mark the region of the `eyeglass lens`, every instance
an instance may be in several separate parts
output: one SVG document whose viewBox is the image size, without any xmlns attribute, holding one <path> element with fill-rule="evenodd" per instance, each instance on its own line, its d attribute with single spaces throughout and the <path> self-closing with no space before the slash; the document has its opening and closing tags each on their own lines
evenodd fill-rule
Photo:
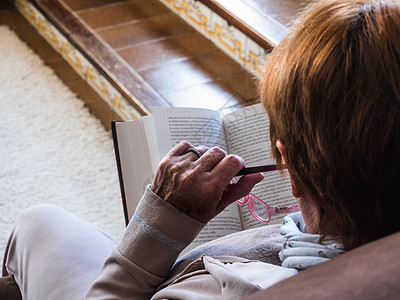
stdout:
<svg viewBox="0 0 400 300">
<path fill-rule="evenodd" d="M 275 211 L 274 208 L 271 208 L 267 206 L 256 198 L 251 196 L 250 196 L 248 202 L 249 200 L 249 205 L 250 205 L 252 209 L 254 214 L 259 218 L 263 220 L 268 222 L 272 216 L 272 215 L 276 214 L 273 212 Z"/>
</svg>

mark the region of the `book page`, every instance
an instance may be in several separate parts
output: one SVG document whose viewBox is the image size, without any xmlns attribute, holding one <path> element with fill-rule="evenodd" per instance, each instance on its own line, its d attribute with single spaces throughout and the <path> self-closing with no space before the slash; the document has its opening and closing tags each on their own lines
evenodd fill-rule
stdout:
<svg viewBox="0 0 400 300">
<path fill-rule="evenodd" d="M 269 135 L 269 119 L 261 104 L 257 104 L 226 115 L 223 120 L 229 153 L 237 154 L 245 160 L 247 167 L 269 164 L 274 164 L 275 162 L 271 155 Z M 265 179 L 254 187 L 251 193 L 255 195 L 271 206 L 280 206 L 297 203 L 295 198 L 291 195 L 291 188 L 289 176 L 282 177 L 279 171 L 265 172 Z M 245 229 L 265 225 L 256 219 L 250 214 L 247 205 L 241 207 L 243 226 Z M 284 215 L 280 214 L 271 218 L 270 224 L 274 224 L 281 223 Z"/>
<path fill-rule="evenodd" d="M 154 111 L 155 130 L 156 132 L 160 158 L 164 156 L 173 146 L 183 140 L 187 140 L 195 146 L 204 145 L 209 147 L 218 146 L 227 151 L 227 147 L 225 139 L 225 135 L 220 114 L 215 111 L 205 109 L 181 108 L 155 108 Z M 207 225 L 199 234 L 189 247 L 185 249 L 185 252 L 203 243 L 234 232 L 242 230 L 238 206 L 235 204 L 228 207 L 211 221 Z"/>
<path fill-rule="evenodd" d="M 128 220 L 131 218 L 145 190 L 147 184 L 151 183 L 152 177 L 154 173 L 149 155 L 149 151 L 144 129 L 143 126 L 143 119 L 133 121 L 119 122 L 115 122 L 117 136 L 121 171 L 123 175 L 123 191 L 126 211 Z"/>
<path fill-rule="evenodd" d="M 151 176 L 149 184 L 150 183 L 151 183 L 153 179 L 159 163 L 161 161 L 161 157 L 159 155 L 157 138 L 154 121 L 154 116 L 146 116 L 141 118 L 143 127 L 145 134 L 150 159 L 153 172 L 153 176 Z"/>
<path fill-rule="evenodd" d="M 187 140 L 195 146 L 204 145 L 209 147 L 218 146 L 225 150 L 227 149 L 221 117 L 218 112 L 212 110 L 196 108 L 154 108 L 155 129 L 157 137 L 160 159 L 174 146 L 183 140 Z"/>
</svg>

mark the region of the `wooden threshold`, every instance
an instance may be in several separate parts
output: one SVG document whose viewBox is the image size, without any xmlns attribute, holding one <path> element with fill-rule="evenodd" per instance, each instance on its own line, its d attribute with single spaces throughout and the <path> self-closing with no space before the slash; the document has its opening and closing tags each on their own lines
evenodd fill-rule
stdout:
<svg viewBox="0 0 400 300">
<path fill-rule="evenodd" d="M 205 5 L 214 11 L 227 21 L 268 51 L 271 51 L 282 39 L 286 34 L 289 28 L 297 18 L 299 14 L 312 0 L 281 0 L 277 1 L 271 0 L 199 0 Z"/>
<path fill-rule="evenodd" d="M 270 51 L 277 45 L 286 33 L 287 29 L 281 24 L 269 17 L 261 15 L 258 11 L 253 9 L 246 4 L 240 1 L 224 0 L 201 0 L 205 5 L 218 14 L 230 24 L 234 26 L 265 49 L 265 50 Z"/>
</svg>

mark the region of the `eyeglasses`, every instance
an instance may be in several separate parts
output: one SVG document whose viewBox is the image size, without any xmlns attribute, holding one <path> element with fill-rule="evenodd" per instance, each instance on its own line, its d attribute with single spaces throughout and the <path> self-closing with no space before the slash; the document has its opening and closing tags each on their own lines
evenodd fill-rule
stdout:
<svg viewBox="0 0 400 300">
<path fill-rule="evenodd" d="M 283 213 L 296 212 L 300 210 L 300 208 L 297 204 L 285 206 L 278 207 L 274 206 L 275 207 L 270 207 L 269 205 L 259 198 L 251 193 L 248 194 L 248 195 L 236 201 L 237 205 L 243 205 L 248 204 L 248 208 L 250 212 L 253 216 L 255 218 L 259 221 L 265 223 L 269 223 L 272 216 L 279 213 Z M 275 165 L 271 165 L 269 171 L 277 170 Z M 233 178 L 233 182 L 237 182 L 237 178 Z"/>
</svg>

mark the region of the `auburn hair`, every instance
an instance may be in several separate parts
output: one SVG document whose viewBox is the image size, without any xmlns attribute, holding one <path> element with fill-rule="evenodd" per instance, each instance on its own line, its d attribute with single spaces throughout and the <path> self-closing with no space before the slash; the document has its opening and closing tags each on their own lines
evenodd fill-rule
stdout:
<svg viewBox="0 0 400 300">
<path fill-rule="evenodd" d="M 270 137 L 273 146 L 279 138 L 286 147 L 286 164 L 291 172 L 292 180 L 315 202 L 319 215 L 319 232 L 324 240 L 328 235 L 338 236 L 347 250 L 400 230 L 400 10 L 399 3 L 388 1 L 329 0 L 316 2 L 306 9 L 304 13 L 288 34 L 272 52 L 259 87 L 261 100 L 270 118 Z M 282 157 L 274 146 L 272 151 L 278 165 L 282 167 Z"/>
</svg>

